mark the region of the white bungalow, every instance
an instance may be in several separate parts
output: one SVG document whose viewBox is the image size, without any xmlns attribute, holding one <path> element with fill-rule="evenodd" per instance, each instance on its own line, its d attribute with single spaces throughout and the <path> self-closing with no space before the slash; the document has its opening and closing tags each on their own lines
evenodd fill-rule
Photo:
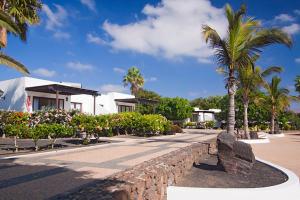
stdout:
<svg viewBox="0 0 300 200">
<path fill-rule="evenodd" d="M 215 116 L 216 113 L 220 113 L 221 111 L 220 109 L 216 109 L 202 110 L 196 107 L 195 107 L 193 111 L 192 116 L 190 120 L 192 122 L 197 122 L 197 123 L 201 122 L 212 121 L 216 121 Z"/>
<path fill-rule="evenodd" d="M 45 108 L 53 108 L 68 110 L 76 109 L 84 113 L 92 114 L 96 115 L 103 114 L 115 113 L 134 110 L 136 101 L 134 95 L 113 92 L 105 94 L 100 94 L 98 91 L 82 88 L 81 83 L 57 82 L 28 77 L 17 78 L 8 80 L 0 81 L 0 88 L 3 92 L 0 101 L 0 109 L 7 110 L 11 110 L 27 112 L 32 112 L 44 109 Z"/>
</svg>

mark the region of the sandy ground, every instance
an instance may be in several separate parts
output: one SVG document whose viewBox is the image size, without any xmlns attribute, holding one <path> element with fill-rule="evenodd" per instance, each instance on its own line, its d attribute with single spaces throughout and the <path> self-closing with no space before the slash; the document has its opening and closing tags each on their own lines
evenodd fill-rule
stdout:
<svg viewBox="0 0 300 200">
<path fill-rule="evenodd" d="M 293 171 L 295 173 L 300 177 L 300 131 L 295 131 L 291 132 L 285 132 L 285 137 L 279 138 L 270 138 L 270 143 L 264 144 L 252 144 L 253 149 L 256 157 L 266 160 L 279 165 Z"/>
</svg>

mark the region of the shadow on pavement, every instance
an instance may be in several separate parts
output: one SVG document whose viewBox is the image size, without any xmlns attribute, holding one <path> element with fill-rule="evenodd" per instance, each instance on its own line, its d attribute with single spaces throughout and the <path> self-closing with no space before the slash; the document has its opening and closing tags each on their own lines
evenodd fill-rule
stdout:
<svg viewBox="0 0 300 200">
<path fill-rule="evenodd" d="M 74 199 L 73 192 L 78 196 L 77 191 L 84 188 L 91 186 L 95 189 L 98 190 L 97 195 L 106 195 L 107 197 L 115 195 L 106 189 L 122 182 L 116 180 L 102 179 L 104 180 L 97 179 L 93 177 L 93 173 L 89 171 L 76 171 L 65 166 L 57 166 L 51 165 L 23 163 L 17 159 L 7 159 L 3 160 L 0 160 L 0 192 L 1 194 L 0 199 L 12 199 L 16 200 L 39 199 Z M 78 199 L 86 199 L 89 194 L 84 193 L 80 193 Z M 103 186 L 105 182 L 106 187 L 96 188 L 94 187 L 99 183 Z M 101 199 L 101 196 L 100 196 L 96 199 Z"/>
</svg>

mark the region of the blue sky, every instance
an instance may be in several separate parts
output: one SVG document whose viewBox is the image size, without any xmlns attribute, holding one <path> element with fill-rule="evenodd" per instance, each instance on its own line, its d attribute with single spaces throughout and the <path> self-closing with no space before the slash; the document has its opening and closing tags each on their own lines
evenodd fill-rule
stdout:
<svg viewBox="0 0 300 200">
<path fill-rule="evenodd" d="M 284 66 L 286 70 L 282 73 L 283 85 L 293 91 L 294 80 L 296 75 L 300 75 L 300 2 L 292 0 L 275 0 L 227 1 L 217 0 L 213 1 L 199 0 L 165 0 L 161 1 L 153 0 L 149 1 L 139 0 L 75 0 L 71 1 L 51 0 L 45 1 L 41 15 L 41 21 L 39 25 L 30 27 L 27 44 L 10 35 L 8 47 L 3 51 L 28 66 L 32 77 L 61 81 L 81 82 L 84 87 L 96 89 L 103 92 L 112 91 L 129 91 L 124 89 L 121 82 L 125 71 L 131 66 L 138 66 L 146 79 L 145 88 L 155 91 L 164 96 L 180 96 L 190 99 L 214 95 L 222 95 L 226 93 L 224 86 L 223 77 L 216 73 L 216 66 L 210 51 L 201 36 L 201 25 L 206 23 L 216 28 L 221 34 L 225 36 L 226 21 L 224 17 L 224 6 L 228 1 L 236 10 L 244 1 L 248 8 L 248 14 L 262 20 L 263 25 L 279 27 L 288 32 L 293 37 L 294 45 L 292 49 L 277 45 L 265 49 L 258 65 L 264 68 L 271 65 Z M 21 74 L 9 68 L 2 68 L 0 80 L 22 76 Z"/>
</svg>

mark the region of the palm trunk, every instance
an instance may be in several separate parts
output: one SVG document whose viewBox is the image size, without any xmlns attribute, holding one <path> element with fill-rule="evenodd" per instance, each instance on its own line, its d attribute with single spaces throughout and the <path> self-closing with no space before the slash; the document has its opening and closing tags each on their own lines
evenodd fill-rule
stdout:
<svg viewBox="0 0 300 200">
<path fill-rule="evenodd" d="M 270 133 L 273 134 L 274 134 L 275 128 L 275 114 L 272 110 L 271 119 L 271 126 L 270 130 L 271 128 Z"/>
<path fill-rule="evenodd" d="M 232 70 L 230 70 L 228 83 L 228 87 L 229 103 L 228 111 L 227 128 L 227 132 L 232 135 L 234 135 L 235 121 L 235 102 L 236 84 L 234 75 L 234 71 Z"/>
<path fill-rule="evenodd" d="M 6 28 L 2 27 L 0 27 L 0 46 L 4 48 L 7 46 L 7 32 Z M 6 1 L 4 0 L 3 1 L 1 5 L 1 8 L 0 8 L 3 12 L 5 9 Z"/>
<path fill-rule="evenodd" d="M 249 102 L 248 101 L 244 101 L 244 132 L 247 139 L 251 139 L 250 138 L 248 123 L 248 106 Z"/>
<path fill-rule="evenodd" d="M 0 28 L 0 45 L 5 48 L 7 45 L 7 30 L 5 28 L 1 27 Z"/>
</svg>

